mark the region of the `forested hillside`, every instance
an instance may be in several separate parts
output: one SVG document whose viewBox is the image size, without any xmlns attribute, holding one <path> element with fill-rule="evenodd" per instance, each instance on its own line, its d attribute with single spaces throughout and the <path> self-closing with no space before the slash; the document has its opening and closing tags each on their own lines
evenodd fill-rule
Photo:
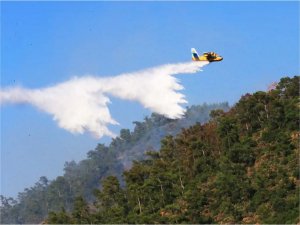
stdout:
<svg viewBox="0 0 300 225">
<path fill-rule="evenodd" d="M 134 162 L 132 167 L 123 173 L 126 184 L 123 188 L 115 176 L 109 176 L 102 180 L 102 188 L 94 191 L 95 199 L 93 204 L 87 203 L 85 198 L 81 196 L 77 197 L 71 212 L 67 212 L 63 209 L 59 212 L 50 212 L 46 222 L 51 223 L 186 223 L 293 223 L 299 223 L 299 91 L 299 76 L 292 78 L 283 78 L 275 89 L 265 92 L 260 91 L 253 94 L 245 94 L 236 105 L 227 112 L 220 110 L 211 111 L 212 120 L 204 125 L 199 123 L 184 130 L 176 136 L 168 136 L 164 138 L 159 152 L 149 151 L 146 159 Z"/>
<path fill-rule="evenodd" d="M 133 131 L 126 129 L 121 129 L 119 137 L 112 140 L 111 144 L 107 146 L 100 144 L 93 150 L 87 153 L 87 159 L 81 161 L 77 163 L 73 161 L 66 163 L 63 176 L 59 176 L 55 180 L 50 181 L 45 177 L 41 177 L 39 181 L 31 188 L 27 188 L 19 194 L 17 199 L 7 198 L 1 195 L 1 223 L 39 223 L 44 220 L 50 211 L 58 211 L 63 208 L 68 211 L 72 209 L 77 196 L 82 196 L 88 202 L 92 202 L 96 199 L 93 193 L 94 189 L 100 188 L 100 181 L 104 178 L 110 175 L 116 176 L 120 180 L 121 184 L 125 184 L 122 178 L 123 171 L 130 168 L 133 160 L 138 160 L 145 159 L 145 152 L 151 150 L 159 150 L 160 146 L 160 140 L 167 135 L 177 135 L 181 130 L 195 124 L 196 122 L 203 123 L 209 120 L 210 111 L 214 109 L 222 109 L 228 112 L 229 108 L 227 103 L 220 104 L 205 104 L 188 108 L 185 117 L 180 120 L 171 120 L 157 114 L 153 114 L 142 122 L 134 122 L 135 125 Z"/>
</svg>

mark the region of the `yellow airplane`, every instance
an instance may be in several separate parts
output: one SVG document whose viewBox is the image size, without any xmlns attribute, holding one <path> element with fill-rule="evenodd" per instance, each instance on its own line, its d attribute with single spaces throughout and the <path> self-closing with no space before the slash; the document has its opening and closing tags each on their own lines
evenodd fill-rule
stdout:
<svg viewBox="0 0 300 225">
<path fill-rule="evenodd" d="M 191 50 L 192 56 L 192 60 L 195 61 L 205 61 L 214 62 L 223 60 L 223 57 L 220 56 L 214 52 L 204 52 L 203 55 L 199 56 L 195 48 L 192 48 Z"/>
</svg>

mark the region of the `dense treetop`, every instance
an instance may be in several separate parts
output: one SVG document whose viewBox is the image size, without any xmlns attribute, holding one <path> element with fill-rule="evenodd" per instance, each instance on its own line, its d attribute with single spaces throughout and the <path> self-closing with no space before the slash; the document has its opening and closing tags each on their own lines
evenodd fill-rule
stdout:
<svg viewBox="0 0 300 225">
<path fill-rule="evenodd" d="M 167 135 L 175 135 L 179 133 L 182 128 L 186 128 L 198 122 L 203 123 L 208 121 L 210 110 L 217 109 L 230 110 L 227 103 L 219 104 L 205 104 L 197 106 L 192 106 L 187 109 L 185 117 L 179 120 L 171 120 L 157 114 L 153 114 L 142 122 L 134 121 L 135 125 L 133 131 L 126 129 L 122 129 L 119 136 L 112 140 L 111 144 L 107 146 L 99 143 L 96 148 L 87 153 L 87 158 L 77 163 L 73 161 L 65 163 L 64 174 L 51 181 L 45 177 L 41 177 L 39 181 L 31 188 L 27 188 L 19 194 L 17 199 L 7 198 L 1 195 L 1 223 L 38 223 L 44 220 L 51 211 L 55 212 L 60 211 L 63 207 L 62 215 L 75 207 L 76 196 L 80 196 L 87 202 L 93 202 L 96 198 L 93 194 L 93 190 L 101 187 L 100 181 L 105 177 L 112 175 L 117 176 L 122 185 L 124 185 L 124 180 L 121 173 L 126 169 L 130 168 L 133 160 L 145 159 L 145 152 L 149 150 L 159 150 L 160 146 L 160 140 Z"/>
<path fill-rule="evenodd" d="M 160 152 L 149 151 L 146 159 L 134 162 L 131 168 L 123 173 L 126 183 L 125 187 L 121 187 L 117 178 L 113 176 L 109 176 L 102 180 L 102 188 L 95 191 L 96 198 L 92 204 L 88 204 L 79 196 L 73 210 L 70 214 L 63 211 L 56 213 L 50 213 L 46 221 L 52 223 L 193 223 L 299 223 L 299 217 L 299 90 L 299 76 L 292 78 L 283 78 L 275 89 L 265 92 L 257 92 L 253 94 L 247 94 L 227 113 L 221 110 L 211 111 L 212 121 L 202 125 L 199 123 L 184 130 L 176 136 L 167 136 L 162 141 Z"/>
<path fill-rule="evenodd" d="M 48 184 L 47 178 L 42 178 L 33 188 L 26 191 L 18 202 L 3 197 L 1 209 L 2 218 L 14 220 L 24 209 L 32 217 L 26 221 L 37 221 L 45 210 L 48 214 L 45 223 L 75 223 L 79 224 L 96 223 L 260 223 L 299 223 L 299 217 L 299 102 L 299 76 L 282 78 L 275 88 L 266 92 L 261 91 L 242 96 L 238 103 L 227 112 L 217 107 L 210 112 L 211 120 L 206 123 L 197 123 L 183 130 L 177 134 L 164 132 L 167 136 L 162 139 L 159 152 L 150 148 L 145 155 L 141 156 L 145 151 L 138 151 L 138 157 L 131 157 L 133 142 L 140 148 L 153 137 L 158 138 L 157 131 L 163 128 L 170 131 L 178 129 L 177 124 L 185 121 L 173 121 L 154 115 L 141 123 L 137 122 L 134 131 L 122 130 L 120 136 L 112 141 L 111 146 L 100 145 L 88 154 L 89 158 L 80 162 L 87 171 L 83 172 L 75 162 L 66 164 L 65 175 Z M 101 183 L 101 187 L 87 181 L 94 181 L 95 176 Z M 111 171 L 122 171 L 119 166 L 123 168 L 123 177 Z M 91 197 L 89 187 L 95 187 Z M 49 204 L 56 205 L 55 209 L 49 208 Z M 119 159 L 126 159 L 124 164 L 120 163 Z M 112 151 L 112 146 L 120 152 Z M 133 159 L 132 165 L 127 164 Z M 21 198 L 31 198 L 26 201 Z"/>
</svg>

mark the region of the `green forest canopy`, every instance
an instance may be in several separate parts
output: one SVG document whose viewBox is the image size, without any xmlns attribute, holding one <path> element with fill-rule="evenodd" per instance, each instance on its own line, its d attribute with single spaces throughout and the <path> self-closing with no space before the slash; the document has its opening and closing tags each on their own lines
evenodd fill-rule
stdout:
<svg viewBox="0 0 300 225">
<path fill-rule="evenodd" d="M 275 89 L 264 92 L 260 91 L 255 93 L 242 96 L 238 103 L 227 112 L 219 109 L 212 110 L 210 114 L 212 118 L 209 122 L 203 124 L 199 123 L 181 131 L 178 135 L 168 135 L 161 142 L 160 151 L 147 151 L 146 156 L 134 161 L 130 168 L 126 163 L 123 174 L 124 183 L 120 182 L 120 174 L 112 175 L 106 172 L 104 176 L 99 176 L 99 171 L 91 171 L 90 176 L 98 176 L 101 180 L 102 188 L 96 188 L 93 193 L 93 197 L 85 194 L 84 190 L 71 201 L 73 206 L 66 208 L 64 204 L 60 204 L 60 210 L 49 211 L 46 223 L 75 223 L 79 224 L 96 223 L 250 223 L 299 223 L 299 106 L 299 76 L 282 78 Z M 56 203 L 60 203 L 63 198 L 55 193 L 63 195 L 73 188 L 64 177 L 59 177 L 54 181 L 57 189 L 50 200 Z M 113 165 L 119 165 L 114 154 L 105 146 L 99 145 L 96 150 L 88 153 L 92 155 L 98 151 L 102 152 L 101 157 Z M 2 216 L 8 218 L 19 207 L 28 207 L 16 202 L 12 203 L 3 198 L 7 204 L 1 207 Z M 123 130 L 119 139 L 115 139 L 112 144 L 117 146 L 124 141 L 129 149 L 133 147 L 128 143 L 136 142 L 131 132 Z M 34 188 L 49 189 L 48 180 L 41 180 Z M 173 121 L 158 117 L 163 126 L 170 126 L 170 131 L 174 125 L 170 125 Z M 140 139 L 145 143 L 149 136 L 145 139 L 142 131 Z M 28 201 L 33 205 L 39 203 L 32 201 Z M 47 197 L 42 195 L 38 199 Z M 29 208 L 34 210 L 34 205 Z"/>
<path fill-rule="evenodd" d="M 213 119 L 204 125 L 197 124 L 183 131 L 175 137 L 169 136 L 163 139 L 161 148 L 159 152 L 147 152 L 148 158 L 144 160 L 134 162 L 132 168 L 123 173 L 126 183 L 125 187 L 121 188 L 118 179 L 113 176 L 106 177 L 102 182 L 102 189 L 95 191 L 96 200 L 90 206 L 80 196 L 76 200 L 72 212 L 49 213 L 47 222 L 52 223 L 220 223 L 293 223 L 299 222 L 299 132 L 299 77 L 293 78 L 283 78 L 274 90 L 245 95 L 229 112 L 225 113 L 221 110 L 216 110 L 211 112 Z"/>
<path fill-rule="evenodd" d="M 160 147 L 160 140 L 167 135 L 174 135 L 179 134 L 182 128 L 186 128 L 198 122 L 203 123 L 208 121 L 210 111 L 214 109 L 222 109 L 228 112 L 229 108 L 228 103 L 212 104 L 204 104 L 202 105 L 189 107 L 186 112 L 185 117 L 179 120 L 171 120 L 157 114 L 153 114 L 149 117 L 146 117 L 143 122 L 134 121 L 135 126 L 133 130 L 123 129 L 120 132 L 120 136 L 113 139 L 111 143 L 107 146 L 100 144 L 94 149 L 87 153 L 87 158 L 77 163 L 73 161 L 66 162 L 63 176 L 59 176 L 51 182 L 45 177 L 41 177 L 39 181 L 32 187 L 26 189 L 18 194 L 17 200 L 1 196 L 1 223 L 39 223 L 45 219 L 50 211 L 58 212 L 63 208 L 67 211 L 72 210 L 77 196 L 82 196 L 88 202 L 93 202 L 95 198 L 93 191 L 101 187 L 100 181 L 105 177 L 112 175 L 117 176 L 123 186 L 124 181 L 122 174 L 124 170 L 130 168 L 133 160 L 138 160 L 145 159 L 145 152 L 149 150 L 158 150 Z"/>
</svg>

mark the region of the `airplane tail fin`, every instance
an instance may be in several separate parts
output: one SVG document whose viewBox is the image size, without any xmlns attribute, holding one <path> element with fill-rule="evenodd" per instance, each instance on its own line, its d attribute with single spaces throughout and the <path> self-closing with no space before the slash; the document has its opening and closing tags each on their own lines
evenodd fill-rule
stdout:
<svg viewBox="0 0 300 225">
<path fill-rule="evenodd" d="M 191 48 L 192 58 L 194 61 L 198 61 L 199 60 L 199 56 L 195 48 Z"/>
</svg>

